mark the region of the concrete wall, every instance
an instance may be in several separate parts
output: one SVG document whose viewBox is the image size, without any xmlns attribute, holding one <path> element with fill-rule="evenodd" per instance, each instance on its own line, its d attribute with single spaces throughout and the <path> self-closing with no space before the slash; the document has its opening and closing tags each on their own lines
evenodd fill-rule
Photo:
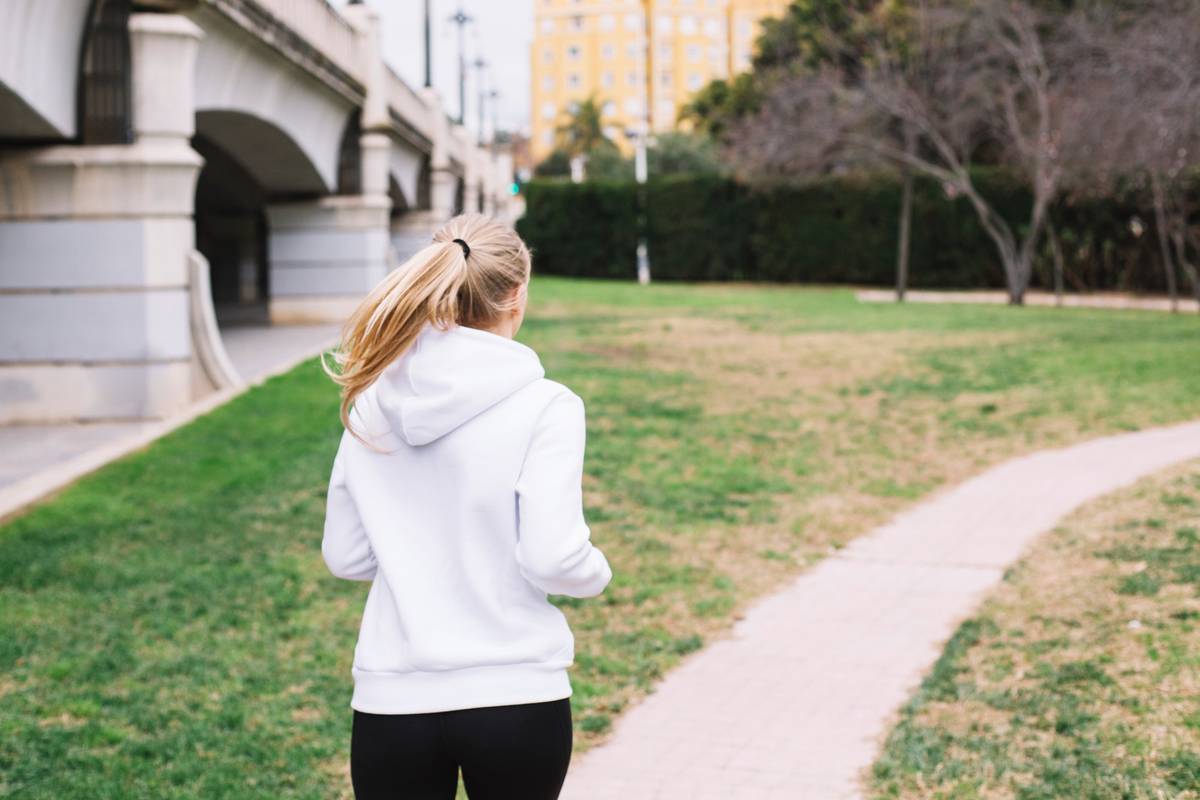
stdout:
<svg viewBox="0 0 1200 800">
<path fill-rule="evenodd" d="M 0 137 L 66 139 L 76 135 L 76 81 L 84 29 L 90 0 L 0 0 Z"/>
</svg>

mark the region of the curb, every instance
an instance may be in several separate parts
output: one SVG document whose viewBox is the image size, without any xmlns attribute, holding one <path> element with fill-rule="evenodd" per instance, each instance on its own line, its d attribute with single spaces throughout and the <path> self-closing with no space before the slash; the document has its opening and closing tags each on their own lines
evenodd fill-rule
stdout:
<svg viewBox="0 0 1200 800">
<path fill-rule="evenodd" d="M 49 468 L 0 490 L 0 524 L 6 523 L 84 477 L 109 463 L 146 447 L 158 439 L 208 413 L 269 380 L 290 371 L 305 362 L 318 356 L 338 343 L 335 339 L 318 347 L 307 350 L 245 383 L 215 392 L 194 402 L 182 411 L 161 421 L 148 424 L 144 430 L 85 452 L 67 461 Z"/>
</svg>

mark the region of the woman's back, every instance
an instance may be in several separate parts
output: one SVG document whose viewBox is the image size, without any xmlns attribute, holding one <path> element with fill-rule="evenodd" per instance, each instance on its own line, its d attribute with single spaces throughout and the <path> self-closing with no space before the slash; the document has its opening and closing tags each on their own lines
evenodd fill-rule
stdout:
<svg viewBox="0 0 1200 800">
<path fill-rule="evenodd" d="M 573 661 L 573 638 L 561 613 L 545 599 L 548 592 L 586 596 L 599 592 L 611 577 L 603 555 L 590 545 L 581 510 L 581 474 L 584 425 L 582 402 L 566 388 L 545 378 L 536 354 L 524 346 L 490 333 L 463 328 L 440 331 L 429 327 L 412 348 L 360 397 L 351 420 L 372 446 L 345 435 L 331 482 L 325 556 L 333 573 L 348 577 L 374 577 L 355 660 L 355 708 L 373 713 L 413 713 L 526 702 L 550 692 L 568 691 L 563 670 Z"/>
<path fill-rule="evenodd" d="M 529 250 L 511 228 L 480 214 L 455 218 L 435 234 L 433 242 L 378 285 L 348 320 L 331 375 L 342 388 L 342 420 L 346 427 L 330 480 L 323 553 L 330 570 L 341 578 L 372 581 L 355 654 L 351 772 L 357 800 L 453 800 L 460 771 L 469 796 L 478 800 L 555 800 L 570 762 L 572 731 L 567 670 L 574 660 L 574 641 L 565 618 L 546 598 L 550 593 L 584 597 L 599 594 L 612 576 L 603 554 L 591 545 L 582 510 L 582 475 L 586 433 L 583 403 L 565 387 L 548 380 L 534 351 L 513 341 L 524 317 L 531 266 Z"/>
</svg>

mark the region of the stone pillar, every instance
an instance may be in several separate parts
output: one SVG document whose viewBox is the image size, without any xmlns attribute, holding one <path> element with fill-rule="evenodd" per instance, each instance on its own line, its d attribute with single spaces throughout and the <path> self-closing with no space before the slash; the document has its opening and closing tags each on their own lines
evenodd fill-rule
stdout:
<svg viewBox="0 0 1200 800">
<path fill-rule="evenodd" d="M 430 125 L 430 136 L 433 146 L 430 158 L 430 208 L 408 211 L 396 220 L 391 231 L 391 238 L 397 258 L 401 263 L 431 243 L 433 234 L 454 215 L 458 179 L 451 170 L 451 126 L 442 108 L 440 97 L 434 89 L 426 87 L 418 93 L 426 108 Z"/>
<path fill-rule="evenodd" d="M 161 418 L 184 408 L 203 389 L 194 386 L 189 306 L 189 256 L 194 248 L 193 213 L 195 182 L 203 161 L 189 146 L 194 124 L 192 93 L 195 58 L 202 31 L 183 16 L 137 13 L 131 20 L 134 145 L 60 146 L 5 152 L 0 161 L 0 423 Z"/>
<path fill-rule="evenodd" d="M 496 206 L 495 215 L 507 224 L 515 224 L 517 215 L 513 213 L 513 198 L 509 190 L 515 179 L 513 158 L 510 145 L 503 145 L 495 155 L 493 170 L 497 187 L 495 199 Z"/>
<path fill-rule="evenodd" d="M 329 197 L 310 202 L 273 205 L 267 208 L 271 322 L 278 324 L 343 321 L 391 269 L 389 173 L 390 121 L 386 99 L 386 71 L 379 52 L 377 15 L 364 5 L 349 5 L 341 11 L 358 33 L 366 91 L 362 115 L 363 134 L 360 140 L 360 194 Z"/>
<path fill-rule="evenodd" d="M 454 131 L 455 136 L 459 143 L 459 150 L 463 155 L 464 173 L 463 177 L 464 185 L 464 194 L 463 213 L 480 213 L 481 184 L 480 151 L 475 144 L 469 130 L 459 125 Z"/>
<path fill-rule="evenodd" d="M 276 205 L 267 207 L 271 297 L 269 303 L 271 322 L 278 324 L 343 321 L 388 273 L 390 197 L 376 196 L 331 196 L 314 202 Z"/>
</svg>

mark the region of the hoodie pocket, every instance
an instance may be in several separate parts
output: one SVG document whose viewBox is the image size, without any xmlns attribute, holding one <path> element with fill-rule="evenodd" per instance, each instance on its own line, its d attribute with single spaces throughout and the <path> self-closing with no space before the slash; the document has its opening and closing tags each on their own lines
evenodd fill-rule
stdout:
<svg viewBox="0 0 1200 800">
<path fill-rule="evenodd" d="M 411 662 L 408 656 L 404 630 L 393 597 L 381 572 L 373 582 L 364 610 L 358 643 L 355 650 L 354 667 L 360 670 L 375 672 L 409 673 L 419 671 Z"/>
</svg>

